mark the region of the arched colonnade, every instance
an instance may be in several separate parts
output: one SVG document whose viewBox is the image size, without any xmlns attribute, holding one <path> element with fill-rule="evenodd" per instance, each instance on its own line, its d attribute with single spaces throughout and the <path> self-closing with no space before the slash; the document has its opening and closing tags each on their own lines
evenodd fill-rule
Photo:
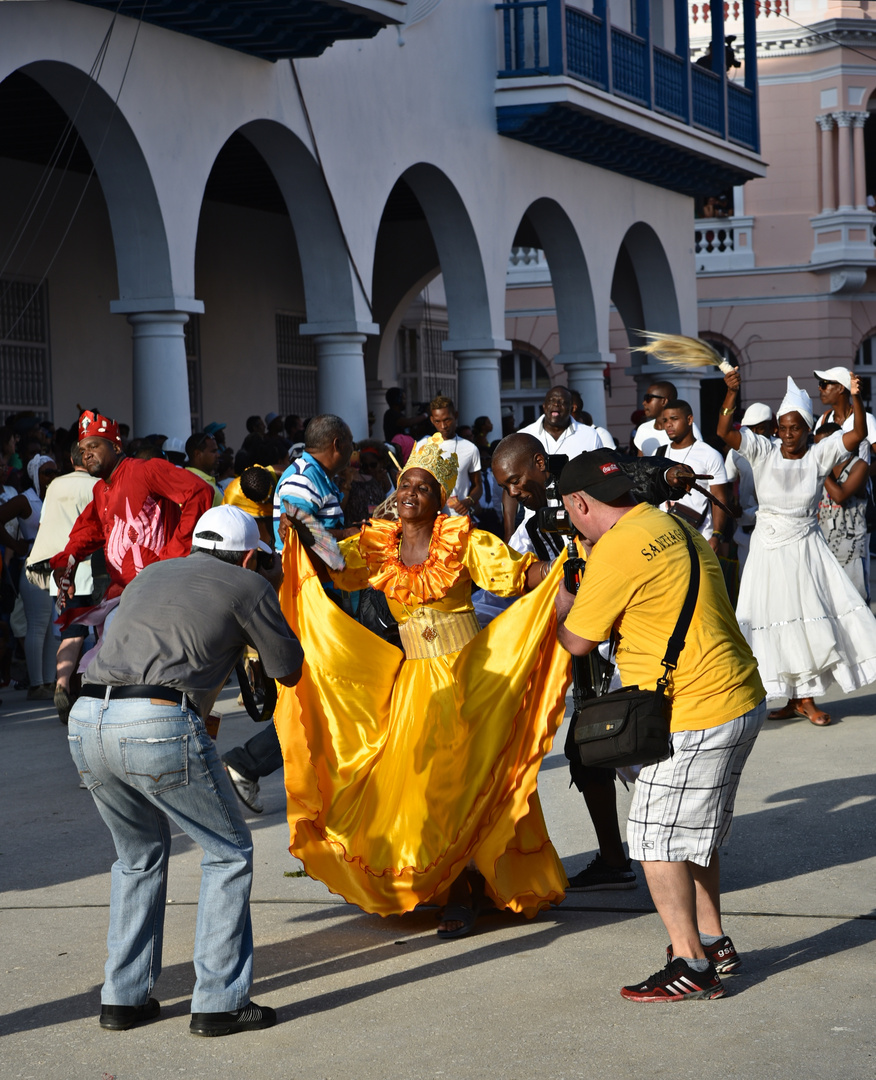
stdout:
<svg viewBox="0 0 876 1080">
<path fill-rule="evenodd" d="M 441 272 L 446 292 L 449 339 L 443 347 L 457 357 L 459 409 L 465 421 L 485 412 L 500 429 L 499 357 L 511 347 L 504 334 L 505 276 L 509 251 L 522 234 L 546 253 L 553 285 L 560 350 L 553 359 L 567 368 L 569 386 L 579 390 L 596 422 L 604 422 L 603 369 L 612 359 L 607 348 L 610 305 L 615 304 L 634 343 L 636 329 L 681 329 L 674 274 L 655 226 L 618 214 L 611 224 L 615 239 L 593 252 L 587 242 L 587 201 L 552 195 L 550 176 L 519 205 L 503 205 L 498 193 L 465 191 L 441 160 L 412 162 L 400 170 L 381 197 L 359 202 L 354 220 L 337 195 L 345 174 L 320 165 L 300 115 L 253 116 L 252 100 L 235 107 L 226 99 L 187 118 L 185 139 L 177 127 L 161 130 L 162 107 L 123 95 L 115 102 L 110 77 L 100 83 L 74 61 L 42 57 L 0 71 L 0 83 L 15 71 L 28 76 L 65 111 L 91 157 L 109 216 L 118 288 L 110 312 L 127 318 L 132 328 L 133 429 L 136 435 L 160 429 L 184 437 L 190 428 L 184 327 L 189 316 L 204 312 L 195 271 L 200 219 L 206 186 L 218 157 L 231 136 L 243 136 L 267 166 L 280 193 L 294 233 L 306 315 L 299 334 L 314 339 L 317 362 L 317 408 L 348 417 L 357 437 L 367 435 L 367 409 L 380 410 L 386 388 L 394 384 L 392 339 L 402 313 L 423 285 Z M 386 211 L 400 190 L 412 209 L 398 221 Z"/>
</svg>

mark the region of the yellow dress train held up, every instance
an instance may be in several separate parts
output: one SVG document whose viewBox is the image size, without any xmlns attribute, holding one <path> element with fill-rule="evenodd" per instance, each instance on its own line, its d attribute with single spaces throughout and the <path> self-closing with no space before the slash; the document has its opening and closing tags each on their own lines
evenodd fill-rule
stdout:
<svg viewBox="0 0 876 1080">
<path fill-rule="evenodd" d="M 531 915 L 563 899 L 567 878 L 547 833 L 536 789 L 537 771 L 563 719 L 570 658 L 556 643 L 555 593 L 561 567 L 556 565 L 543 583 L 478 632 L 471 606 L 471 581 L 504 597 L 521 593 L 532 556 L 513 552 L 491 534 L 472 529 L 468 518 L 438 515 L 427 562 L 409 569 L 399 561 L 400 523 L 375 520 L 341 545 L 347 569 L 331 575 L 338 586 L 352 591 L 370 584 L 384 592 L 399 624 L 409 657 L 347 616 L 327 595 L 307 556 L 291 530 L 284 554 L 285 579 L 279 596 L 285 616 L 305 648 L 303 677 L 294 689 L 281 687 L 275 720 L 284 756 L 291 853 L 303 861 L 307 873 L 368 913 L 397 914 L 434 899 L 440 903 L 450 884 L 472 860 L 486 880 L 488 894 L 498 906 Z"/>
</svg>

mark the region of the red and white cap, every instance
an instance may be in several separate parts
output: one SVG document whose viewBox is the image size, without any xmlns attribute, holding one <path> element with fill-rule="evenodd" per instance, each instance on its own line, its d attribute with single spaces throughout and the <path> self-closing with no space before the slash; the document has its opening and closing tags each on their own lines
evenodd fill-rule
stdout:
<svg viewBox="0 0 876 1080">
<path fill-rule="evenodd" d="M 78 429 L 78 441 L 82 442 L 86 438 L 99 437 L 107 440 L 119 449 L 123 449 L 118 423 L 114 421 L 96 411 L 86 410 L 80 415 Z"/>
</svg>

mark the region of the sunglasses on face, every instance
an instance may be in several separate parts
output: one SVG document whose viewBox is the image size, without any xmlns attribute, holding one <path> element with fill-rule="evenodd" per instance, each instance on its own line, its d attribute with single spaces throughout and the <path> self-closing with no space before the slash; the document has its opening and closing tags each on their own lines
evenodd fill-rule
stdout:
<svg viewBox="0 0 876 1080">
<path fill-rule="evenodd" d="M 839 382 L 820 379 L 818 382 L 819 388 L 824 389 L 840 385 Z"/>
<path fill-rule="evenodd" d="M 660 395 L 649 394 L 645 394 L 643 400 L 644 402 L 648 402 L 652 400 L 667 400 L 664 396 Z"/>
</svg>

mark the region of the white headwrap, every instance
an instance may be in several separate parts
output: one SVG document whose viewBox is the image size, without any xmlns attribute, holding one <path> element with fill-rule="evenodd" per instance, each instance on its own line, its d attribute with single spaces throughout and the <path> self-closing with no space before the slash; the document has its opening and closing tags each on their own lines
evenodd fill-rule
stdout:
<svg viewBox="0 0 876 1080">
<path fill-rule="evenodd" d="M 777 419 L 783 415 L 792 412 L 798 412 L 811 431 L 814 424 L 814 419 L 811 399 L 808 393 L 798 387 L 790 376 L 788 376 L 786 394 L 777 412 Z"/>
<path fill-rule="evenodd" d="M 39 494 L 39 471 L 45 464 L 49 463 L 54 465 L 54 461 L 50 456 L 37 454 L 28 463 L 27 468 L 27 472 L 35 491 Z"/>
</svg>

